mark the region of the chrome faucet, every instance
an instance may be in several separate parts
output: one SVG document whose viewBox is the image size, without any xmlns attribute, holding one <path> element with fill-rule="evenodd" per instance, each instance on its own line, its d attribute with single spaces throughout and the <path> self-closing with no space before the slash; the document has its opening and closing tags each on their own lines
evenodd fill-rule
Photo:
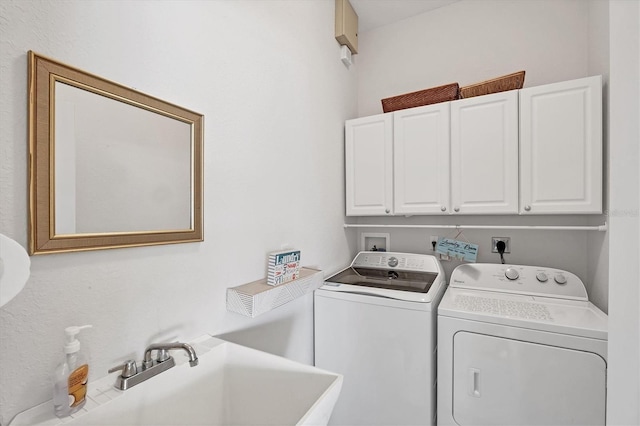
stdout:
<svg viewBox="0 0 640 426">
<path fill-rule="evenodd" d="M 139 368 L 134 360 L 129 360 L 121 365 L 111 368 L 108 372 L 110 373 L 121 370 L 121 374 L 117 377 L 115 385 L 116 389 L 125 390 L 175 366 L 175 361 L 173 357 L 169 355 L 169 350 L 178 349 L 182 349 L 186 351 L 189 357 L 189 364 L 192 368 L 198 365 L 198 359 L 194 350 L 189 344 L 175 342 L 177 343 L 167 343 L 153 344 L 147 347 L 145 351 L 144 358 Z M 152 352 L 157 351 L 156 361 L 152 359 Z"/>
<path fill-rule="evenodd" d="M 143 366 L 149 367 L 154 364 L 151 355 L 154 350 L 158 350 L 157 362 L 164 362 L 170 357 L 167 351 L 174 349 L 182 349 L 187 352 L 189 359 L 189 363 L 192 368 L 198 365 L 198 358 L 193 348 L 189 344 L 176 342 L 174 343 L 165 343 L 153 344 L 147 347 L 144 356 Z"/>
</svg>

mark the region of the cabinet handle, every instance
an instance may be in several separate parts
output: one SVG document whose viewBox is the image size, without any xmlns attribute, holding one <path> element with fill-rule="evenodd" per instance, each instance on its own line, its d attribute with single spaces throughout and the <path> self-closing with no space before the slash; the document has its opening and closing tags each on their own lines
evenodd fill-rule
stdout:
<svg viewBox="0 0 640 426">
<path fill-rule="evenodd" d="M 448 209 L 447 208 L 446 206 L 441 206 L 441 211 L 444 212 Z"/>
<path fill-rule="evenodd" d="M 385 213 L 389 214 L 390 213 L 390 209 L 386 209 L 385 212 Z"/>
<path fill-rule="evenodd" d="M 524 208 L 525 211 L 529 211 L 531 210 L 531 206 L 530 205 L 526 205 Z"/>
<path fill-rule="evenodd" d="M 460 210 L 460 208 L 459 207 L 455 207 L 454 210 L 455 212 L 459 212 Z"/>
</svg>

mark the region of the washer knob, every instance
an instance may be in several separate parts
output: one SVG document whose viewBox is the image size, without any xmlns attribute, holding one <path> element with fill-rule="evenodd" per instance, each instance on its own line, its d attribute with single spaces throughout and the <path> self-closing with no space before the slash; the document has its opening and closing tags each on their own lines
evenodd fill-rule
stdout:
<svg viewBox="0 0 640 426">
<path fill-rule="evenodd" d="M 558 284 L 562 285 L 567 283 L 567 281 L 566 277 L 562 274 L 556 274 L 554 278 L 555 282 Z"/>
<path fill-rule="evenodd" d="M 515 280 L 519 278 L 519 272 L 514 268 L 510 267 L 506 269 L 505 274 L 506 278 L 507 278 L 510 280 Z"/>
<path fill-rule="evenodd" d="M 398 259 L 394 257 L 390 257 L 388 261 L 388 266 L 391 267 L 396 267 L 398 264 Z"/>
<path fill-rule="evenodd" d="M 548 278 L 548 276 L 543 272 L 539 272 L 536 276 L 537 280 L 540 282 L 547 282 Z"/>
</svg>

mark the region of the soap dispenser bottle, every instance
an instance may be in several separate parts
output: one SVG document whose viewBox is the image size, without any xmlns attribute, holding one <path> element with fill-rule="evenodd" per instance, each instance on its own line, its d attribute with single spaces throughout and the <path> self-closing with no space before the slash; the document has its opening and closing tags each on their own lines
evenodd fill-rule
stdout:
<svg viewBox="0 0 640 426">
<path fill-rule="evenodd" d="M 61 417 L 68 416 L 83 407 L 86 402 L 87 384 L 89 371 L 89 367 L 84 355 L 80 351 L 80 343 L 75 336 L 83 329 L 93 327 L 90 325 L 74 326 L 65 328 L 66 341 L 64 346 L 65 360 L 57 366 L 54 373 L 53 402 L 56 416 Z"/>
</svg>

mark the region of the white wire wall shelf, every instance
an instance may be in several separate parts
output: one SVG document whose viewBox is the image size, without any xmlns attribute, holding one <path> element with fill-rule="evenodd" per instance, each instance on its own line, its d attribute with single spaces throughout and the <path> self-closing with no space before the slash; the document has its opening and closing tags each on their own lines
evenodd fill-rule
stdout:
<svg viewBox="0 0 640 426">
<path fill-rule="evenodd" d="M 398 224 L 344 224 L 344 228 L 396 228 L 419 229 L 458 229 L 462 230 L 467 229 L 496 230 L 539 230 L 562 231 L 566 230 L 577 231 L 596 231 L 603 232 L 608 230 L 608 225 L 605 221 L 604 225 L 585 226 L 540 225 L 452 225 L 448 224 L 436 225 L 428 225 L 412 224 L 414 225 Z"/>
</svg>

